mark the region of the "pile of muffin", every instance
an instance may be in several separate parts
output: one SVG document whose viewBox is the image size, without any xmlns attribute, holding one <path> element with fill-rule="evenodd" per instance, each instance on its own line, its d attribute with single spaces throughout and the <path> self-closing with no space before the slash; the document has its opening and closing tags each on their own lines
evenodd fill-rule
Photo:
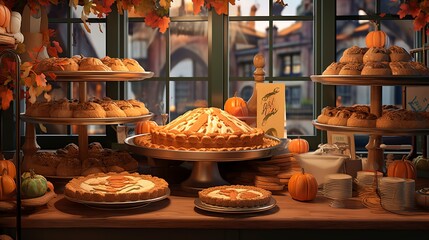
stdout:
<svg viewBox="0 0 429 240">
<path fill-rule="evenodd" d="M 322 113 L 317 118 L 317 122 L 323 124 L 353 127 L 395 129 L 399 128 L 418 129 L 425 129 L 429 128 L 429 112 L 416 112 L 399 108 L 393 105 L 382 105 L 382 115 L 378 117 L 370 112 L 370 107 L 367 105 L 352 105 L 354 106 L 344 107 L 345 106 L 337 107 L 327 106 L 322 109 Z"/>
<path fill-rule="evenodd" d="M 353 46 L 345 50 L 339 62 L 332 62 L 321 75 L 374 75 L 378 76 L 401 75 L 429 75 L 429 69 L 423 64 L 418 62 L 412 61 L 412 57 L 404 48 L 397 46 L 391 46 L 388 48 L 377 47 L 363 48 L 357 46 Z"/>
<path fill-rule="evenodd" d="M 138 165 L 138 161 L 133 158 L 127 151 L 114 151 L 107 148 L 103 148 L 99 142 L 91 142 L 88 147 L 88 158 L 81 161 L 78 156 L 79 154 L 79 147 L 73 143 L 68 144 L 63 148 L 53 151 L 40 151 L 30 156 L 24 156 L 24 169 L 33 169 L 38 174 L 46 176 L 60 176 L 64 177 L 83 176 L 95 173 L 118 172 L 122 172 L 126 171 L 130 172 L 137 171 Z"/>
<path fill-rule="evenodd" d="M 149 114 L 149 112 L 144 103 L 134 99 L 126 100 L 113 100 L 107 97 L 101 99 L 97 98 L 92 98 L 88 101 L 82 102 L 75 100 L 69 100 L 65 98 L 48 102 L 37 102 L 28 107 L 25 113 L 27 116 L 43 118 L 104 118 L 127 117 L 136 117 Z"/>
<path fill-rule="evenodd" d="M 38 74 L 51 71 L 110 71 L 133 72 L 145 72 L 144 68 L 134 59 L 128 58 L 112 58 L 108 56 L 100 59 L 93 57 L 84 57 L 80 55 L 76 55 L 70 58 L 57 58 L 55 57 L 47 58 L 35 63 L 33 69 Z"/>
</svg>

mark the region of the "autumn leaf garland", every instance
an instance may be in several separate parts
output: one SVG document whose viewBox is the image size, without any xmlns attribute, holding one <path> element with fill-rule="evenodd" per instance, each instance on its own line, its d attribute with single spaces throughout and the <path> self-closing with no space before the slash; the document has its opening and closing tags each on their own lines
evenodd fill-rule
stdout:
<svg viewBox="0 0 429 240">
<path fill-rule="evenodd" d="M 415 31 L 419 31 L 423 29 L 429 21 L 429 0 L 408 0 L 406 1 L 400 5 L 400 10 L 396 13 L 398 14 L 400 19 L 404 18 L 405 16 L 409 15 L 414 18 L 413 24 L 414 28 Z M 426 29 L 426 34 L 429 34 L 429 29 Z"/>
</svg>

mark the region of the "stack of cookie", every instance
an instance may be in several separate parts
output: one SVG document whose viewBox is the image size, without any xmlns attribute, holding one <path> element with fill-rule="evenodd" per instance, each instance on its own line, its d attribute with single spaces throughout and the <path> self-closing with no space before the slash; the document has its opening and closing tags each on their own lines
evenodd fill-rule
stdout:
<svg viewBox="0 0 429 240">
<path fill-rule="evenodd" d="M 291 153 L 284 153 L 286 154 L 277 155 L 267 159 L 244 162 L 240 162 L 236 171 L 230 172 L 227 176 L 228 181 L 235 184 L 251 185 L 272 191 L 280 191 L 285 190 L 292 174 L 300 171 L 300 167 L 297 161 Z"/>
</svg>

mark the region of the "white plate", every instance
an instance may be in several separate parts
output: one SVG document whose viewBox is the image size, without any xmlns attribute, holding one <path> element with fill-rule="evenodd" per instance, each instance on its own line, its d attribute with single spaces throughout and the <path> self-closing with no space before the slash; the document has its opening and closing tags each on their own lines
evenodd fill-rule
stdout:
<svg viewBox="0 0 429 240">
<path fill-rule="evenodd" d="M 170 194 L 170 189 L 168 189 L 166 194 L 162 196 L 155 198 L 150 199 L 133 201 L 119 202 L 100 202 L 81 200 L 69 197 L 65 195 L 64 196 L 67 200 L 78 203 L 86 205 L 93 208 L 108 210 L 124 210 L 137 208 L 146 206 L 151 203 L 155 202 L 160 201 L 167 198 Z"/>
<path fill-rule="evenodd" d="M 227 207 L 217 206 L 209 204 L 204 203 L 198 198 L 197 197 L 194 201 L 195 207 L 199 208 L 199 209 L 212 212 L 223 213 L 248 213 L 261 212 L 269 210 L 275 207 L 276 205 L 276 201 L 272 196 L 270 200 L 266 205 L 256 206 L 258 207 Z"/>
</svg>

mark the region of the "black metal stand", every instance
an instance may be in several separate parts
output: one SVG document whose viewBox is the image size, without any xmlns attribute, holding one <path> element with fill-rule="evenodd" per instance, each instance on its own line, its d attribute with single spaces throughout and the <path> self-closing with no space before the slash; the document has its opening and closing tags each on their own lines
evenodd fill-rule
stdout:
<svg viewBox="0 0 429 240">
<path fill-rule="evenodd" d="M 7 49 L 0 52 L 0 60 L 7 55 L 13 57 L 16 63 L 15 89 L 15 110 L 16 122 L 15 126 L 16 130 L 16 148 L 15 155 L 16 159 L 15 162 L 17 171 L 16 178 L 16 203 L 17 201 L 16 208 L 16 239 L 21 240 L 21 188 L 20 190 L 21 182 L 21 147 L 20 116 L 20 70 L 21 60 L 18 54 L 14 50 Z"/>
</svg>

